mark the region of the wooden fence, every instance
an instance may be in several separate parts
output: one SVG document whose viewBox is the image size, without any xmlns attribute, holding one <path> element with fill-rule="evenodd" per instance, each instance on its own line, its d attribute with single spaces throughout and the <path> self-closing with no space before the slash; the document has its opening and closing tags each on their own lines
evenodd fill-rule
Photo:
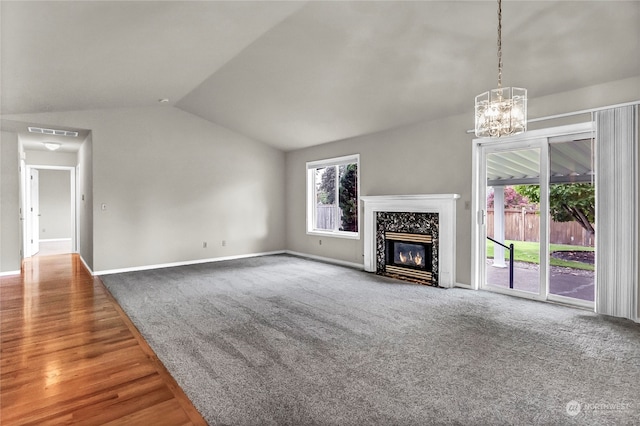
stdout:
<svg viewBox="0 0 640 426">
<path fill-rule="evenodd" d="M 538 211 L 527 210 L 523 209 L 505 209 L 505 218 L 504 227 L 506 240 L 539 242 L 540 228 L 540 216 Z M 589 233 L 576 222 L 555 222 L 550 219 L 550 235 L 549 242 L 553 244 L 566 244 L 582 246 L 594 246 L 595 240 L 594 236 Z M 494 237 L 494 210 L 490 208 L 487 212 L 486 224 L 487 222 L 487 236 Z"/>
<path fill-rule="evenodd" d="M 340 217 L 336 218 L 336 210 L 335 205 L 317 204 L 316 207 L 316 229 L 335 229 L 336 220 L 340 220 Z"/>
</svg>

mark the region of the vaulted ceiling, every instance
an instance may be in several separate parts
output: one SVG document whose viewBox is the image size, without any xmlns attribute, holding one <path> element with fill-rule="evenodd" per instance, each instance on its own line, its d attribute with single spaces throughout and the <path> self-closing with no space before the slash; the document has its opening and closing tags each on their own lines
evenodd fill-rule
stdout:
<svg viewBox="0 0 640 426">
<path fill-rule="evenodd" d="M 33 2 L 2 0 L 1 5 L 1 116 L 24 113 L 158 105 L 158 98 L 169 98 L 169 104 L 284 150 L 289 150 L 366 134 L 419 121 L 469 112 L 471 121 L 474 96 L 496 86 L 496 1 L 354 1 L 311 2 L 239 1 L 105 1 Z M 531 102 L 544 95 L 640 75 L 640 1 L 504 1 L 503 10 L 504 84 L 528 88 Z"/>
</svg>

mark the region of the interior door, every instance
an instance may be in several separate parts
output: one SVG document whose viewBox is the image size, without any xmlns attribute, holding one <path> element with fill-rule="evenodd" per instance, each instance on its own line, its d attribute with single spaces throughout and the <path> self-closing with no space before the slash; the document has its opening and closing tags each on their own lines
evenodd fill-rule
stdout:
<svg viewBox="0 0 640 426">
<path fill-rule="evenodd" d="M 547 188 L 544 177 L 547 173 L 547 148 L 546 138 L 508 143 L 489 143 L 480 147 L 480 181 L 478 185 L 478 205 L 480 209 L 478 248 L 481 254 L 481 266 L 480 288 L 537 299 L 546 299 L 547 295 L 547 204 L 546 200 Z M 523 194 L 535 192 L 539 194 L 539 203 L 529 203 Z"/>
<path fill-rule="evenodd" d="M 31 221 L 31 229 L 30 250 L 32 256 L 39 252 L 39 240 L 40 218 L 39 193 L 39 171 L 36 169 L 31 169 L 30 180 L 30 199 L 31 205 L 30 209 Z"/>
</svg>

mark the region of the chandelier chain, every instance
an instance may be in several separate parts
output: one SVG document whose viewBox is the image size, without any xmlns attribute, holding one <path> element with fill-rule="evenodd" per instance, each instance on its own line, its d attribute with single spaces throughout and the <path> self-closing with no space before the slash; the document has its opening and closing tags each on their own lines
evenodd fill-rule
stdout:
<svg viewBox="0 0 640 426">
<path fill-rule="evenodd" d="M 498 88 L 502 88 L 502 44 L 501 40 L 502 24 L 502 15 L 501 0 L 498 0 L 498 32 L 497 43 L 498 51 L 497 49 L 498 65 Z"/>
<path fill-rule="evenodd" d="M 503 66 L 502 49 L 502 0 L 497 0 L 497 12 L 498 16 L 497 35 L 498 84 L 496 89 L 490 90 L 475 97 L 475 133 L 477 137 L 487 137 L 494 138 L 513 135 L 526 132 L 527 126 L 527 90 L 519 87 L 502 87 L 502 71 Z"/>
</svg>

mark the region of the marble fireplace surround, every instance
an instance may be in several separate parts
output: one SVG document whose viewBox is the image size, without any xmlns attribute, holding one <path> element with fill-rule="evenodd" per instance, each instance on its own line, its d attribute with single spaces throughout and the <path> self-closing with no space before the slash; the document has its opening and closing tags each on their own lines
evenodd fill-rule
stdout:
<svg viewBox="0 0 640 426">
<path fill-rule="evenodd" d="M 454 287 L 456 282 L 455 277 L 456 264 L 455 260 L 456 246 L 456 201 L 460 198 L 460 194 L 420 194 L 414 195 L 364 196 L 360 197 L 364 205 L 364 227 L 363 231 L 364 247 L 364 270 L 370 272 L 376 272 L 376 212 L 414 212 L 439 213 L 439 224 L 438 228 L 439 238 L 438 285 L 442 287 L 450 288 Z"/>
</svg>

